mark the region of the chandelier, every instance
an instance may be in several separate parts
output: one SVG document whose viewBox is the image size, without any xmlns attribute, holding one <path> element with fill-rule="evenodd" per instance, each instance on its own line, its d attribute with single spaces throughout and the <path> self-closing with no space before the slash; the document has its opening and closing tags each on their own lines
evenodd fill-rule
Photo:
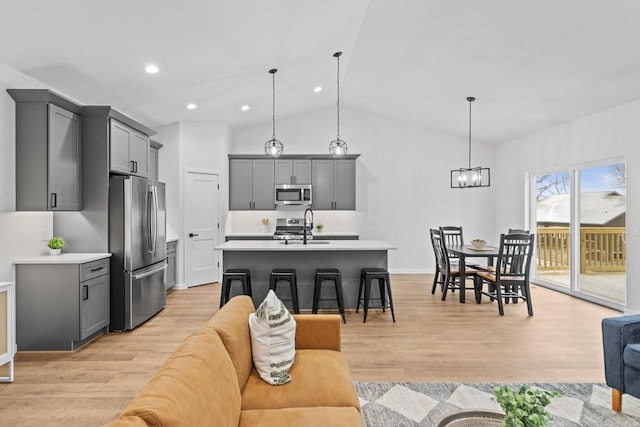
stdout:
<svg viewBox="0 0 640 427">
<path fill-rule="evenodd" d="M 463 188 L 486 187 L 490 186 L 490 169 L 479 166 L 471 168 L 471 103 L 476 99 L 473 97 L 466 97 L 469 104 L 469 155 L 468 166 L 469 167 L 451 170 L 451 188 Z"/>
</svg>

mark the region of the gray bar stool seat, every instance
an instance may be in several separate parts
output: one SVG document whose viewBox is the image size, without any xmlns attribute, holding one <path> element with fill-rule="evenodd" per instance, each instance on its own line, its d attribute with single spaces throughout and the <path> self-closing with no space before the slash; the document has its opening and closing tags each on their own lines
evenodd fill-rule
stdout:
<svg viewBox="0 0 640 427">
<path fill-rule="evenodd" d="M 358 313 L 361 303 L 364 309 L 364 316 L 363 323 L 366 323 L 366 320 L 369 308 L 382 308 L 383 313 L 388 306 L 391 311 L 393 322 L 395 322 L 395 316 L 392 296 L 390 279 L 388 271 L 383 268 L 362 268 L 361 271 L 356 312 Z M 379 298 L 381 303 L 379 307 L 370 307 L 369 305 L 371 293 L 371 282 L 376 279 L 378 282 L 380 296 Z"/>
<path fill-rule="evenodd" d="M 342 276 L 340 270 L 335 268 L 318 268 L 315 272 L 315 277 L 314 292 L 312 314 L 318 314 L 322 282 L 327 281 L 331 281 L 334 283 L 338 308 L 343 320 L 343 323 L 346 323 L 342 285 Z"/>
<path fill-rule="evenodd" d="M 291 291 L 291 297 L 293 308 L 295 314 L 299 314 L 298 295 L 297 288 L 296 269 L 273 269 L 270 276 L 270 284 L 268 288 L 276 292 L 277 283 L 280 281 L 286 281 L 289 283 Z"/>
<path fill-rule="evenodd" d="M 250 269 L 228 269 L 224 271 L 221 290 L 220 303 L 220 307 L 221 307 L 228 302 L 230 294 L 230 290 L 232 282 L 237 281 L 241 282 L 242 290 L 242 294 L 252 296 Z"/>
</svg>

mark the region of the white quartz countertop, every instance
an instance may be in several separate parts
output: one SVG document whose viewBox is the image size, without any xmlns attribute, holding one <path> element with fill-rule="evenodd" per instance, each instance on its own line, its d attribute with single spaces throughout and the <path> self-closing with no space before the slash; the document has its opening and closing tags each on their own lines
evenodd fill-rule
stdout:
<svg viewBox="0 0 640 427">
<path fill-rule="evenodd" d="M 63 253 L 59 255 L 45 255 L 33 257 L 16 259 L 12 260 L 14 264 L 80 264 L 97 260 L 109 257 L 111 257 L 111 253 Z"/>
<path fill-rule="evenodd" d="M 283 241 L 273 240 L 256 241 L 246 240 L 232 240 L 216 247 L 215 250 L 228 251 L 360 251 L 383 250 L 393 250 L 398 248 L 386 242 L 375 240 L 335 240 L 331 241 L 327 240 L 322 241 L 318 240 L 311 240 L 309 244 L 303 246 L 302 241 L 294 241 L 299 243 L 290 243 L 285 245 Z"/>
</svg>

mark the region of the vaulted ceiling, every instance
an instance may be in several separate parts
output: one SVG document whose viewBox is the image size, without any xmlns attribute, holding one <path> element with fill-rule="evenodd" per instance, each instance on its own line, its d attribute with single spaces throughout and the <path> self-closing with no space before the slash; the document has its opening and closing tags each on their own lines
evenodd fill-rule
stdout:
<svg viewBox="0 0 640 427">
<path fill-rule="evenodd" d="M 201 0 L 113 0 L 105 1 L 69 0 L 1 0 L 0 7 L 0 62 L 31 76 L 83 104 L 110 105 L 154 128 L 178 121 L 205 121 L 226 122 L 234 129 L 272 120 L 272 81 L 268 70 L 276 67 L 276 113 L 278 118 L 319 109 L 336 107 L 336 63 L 333 53 L 341 50 L 341 106 L 363 110 L 461 136 L 468 133 L 468 95 L 478 98 L 473 107 L 473 138 L 496 144 L 640 98 L 640 3 L 636 0 L 564 0 L 542 1 L 510 0 Z M 161 71 L 153 76 L 144 72 L 145 65 L 155 63 Z M 199 106 L 194 111 L 184 108 L 191 101 Z M 324 87 L 321 93 L 313 93 L 314 86 Z M 252 109 L 242 112 L 240 106 L 249 105 Z"/>
</svg>

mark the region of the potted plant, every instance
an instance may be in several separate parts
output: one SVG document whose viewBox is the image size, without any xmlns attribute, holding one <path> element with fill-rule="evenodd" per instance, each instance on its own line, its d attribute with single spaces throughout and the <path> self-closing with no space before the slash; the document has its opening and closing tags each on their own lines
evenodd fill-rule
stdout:
<svg viewBox="0 0 640 427">
<path fill-rule="evenodd" d="M 49 247 L 51 256 L 52 255 L 58 255 L 60 254 L 62 249 L 65 245 L 65 241 L 60 237 L 54 237 L 49 240 L 48 239 L 47 246 Z"/>
<path fill-rule="evenodd" d="M 494 387 L 493 392 L 495 397 L 491 399 L 498 403 L 506 414 L 502 424 L 503 427 L 544 427 L 553 417 L 544 409 L 550 403 L 552 398 L 559 396 L 559 392 L 539 389 L 533 389 L 528 385 L 524 385 L 517 391 L 512 390 L 508 385 Z"/>
<path fill-rule="evenodd" d="M 324 227 L 322 223 L 318 223 L 317 225 L 316 223 L 316 228 L 318 232 L 322 232 L 323 228 Z"/>
</svg>

